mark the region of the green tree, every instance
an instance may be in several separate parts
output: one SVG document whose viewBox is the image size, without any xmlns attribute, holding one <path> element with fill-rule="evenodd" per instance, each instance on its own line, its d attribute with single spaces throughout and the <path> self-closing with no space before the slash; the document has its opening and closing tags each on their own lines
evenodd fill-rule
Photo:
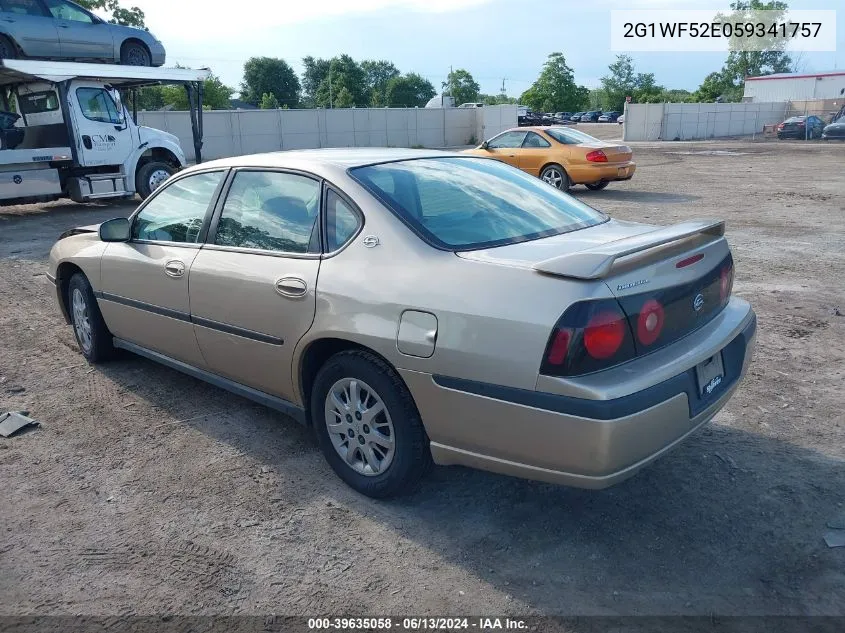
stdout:
<svg viewBox="0 0 845 633">
<path fill-rule="evenodd" d="M 292 69 L 283 59 L 266 57 L 252 57 L 244 64 L 244 77 L 241 88 L 241 98 L 248 103 L 257 106 L 265 93 L 273 93 L 279 102 L 294 107 L 299 103 L 300 89 L 299 79 Z"/>
<path fill-rule="evenodd" d="M 453 97 L 455 105 L 459 105 L 469 102 L 477 102 L 479 97 L 480 87 L 469 72 L 464 69 L 458 69 L 449 73 L 446 81 L 442 83 L 443 92 Z"/>
<path fill-rule="evenodd" d="M 601 79 L 603 100 L 602 105 L 603 109 L 619 111 L 623 110 L 626 97 L 630 96 L 633 102 L 646 103 L 662 102 L 662 93 L 666 90 L 663 86 L 656 84 L 654 73 L 635 73 L 633 59 L 627 55 L 617 55 L 617 61 L 609 65 L 610 73 Z"/>
<path fill-rule="evenodd" d="M 400 76 L 400 72 L 392 62 L 384 60 L 363 60 L 360 65 L 364 73 L 365 79 L 366 90 L 369 97 L 369 105 L 376 107 L 387 105 L 386 100 L 386 91 L 387 85 L 390 80 Z"/>
<path fill-rule="evenodd" d="M 426 79 L 415 73 L 409 73 L 403 76 L 395 77 L 388 81 L 385 91 L 385 105 L 393 107 L 423 107 L 436 93 L 434 86 Z"/>
<path fill-rule="evenodd" d="M 138 110 L 157 110 L 169 105 L 176 110 L 189 110 L 186 89 L 180 85 L 166 85 L 164 86 L 151 86 L 143 88 L 138 91 Z M 230 100 L 234 91 L 231 87 L 227 86 L 216 76 L 212 74 L 203 84 L 203 104 L 205 109 L 229 109 L 231 105 Z"/>
<path fill-rule="evenodd" d="M 589 92 L 585 87 L 576 85 L 573 71 L 566 63 L 563 53 L 556 52 L 549 55 L 538 78 L 527 91 L 522 94 L 519 101 L 536 111 L 548 112 L 567 111 L 575 111 L 585 106 L 589 99 Z"/>
<path fill-rule="evenodd" d="M 317 92 L 322 82 L 328 75 L 331 60 L 315 58 L 311 56 L 307 56 L 302 59 L 304 70 L 302 82 L 303 100 L 308 107 L 316 106 Z"/>
<path fill-rule="evenodd" d="M 121 7 L 118 0 L 76 0 L 78 4 L 90 10 L 100 10 L 105 11 L 110 14 L 108 21 L 112 23 L 117 24 L 142 28 L 146 28 L 145 23 L 145 14 L 139 7 L 135 6 L 129 8 Z"/>
<path fill-rule="evenodd" d="M 478 100 L 486 105 L 516 104 L 518 100 L 503 93 L 497 95 L 479 94 L 478 96 Z"/>
<path fill-rule="evenodd" d="M 260 109 L 279 109 L 279 102 L 273 93 L 264 93 L 259 104 Z"/>
<path fill-rule="evenodd" d="M 334 98 L 333 107 L 338 108 L 350 108 L 356 105 L 355 100 L 352 94 L 346 86 L 342 86 Z"/>
<path fill-rule="evenodd" d="M 365 73 L 359 64 L 348 55 L 344 54 L 330 60 L 327 74 L 323 78 L 317 89 L 315 103 L 319 107 L 336 107 L 335 99 L 344 87 L 350 96 L 344 95 L 343 103 L 348 104 L 340 107 L 359 106 L 365 106 L 370 103 L 367 95 Z"/>
</svg>

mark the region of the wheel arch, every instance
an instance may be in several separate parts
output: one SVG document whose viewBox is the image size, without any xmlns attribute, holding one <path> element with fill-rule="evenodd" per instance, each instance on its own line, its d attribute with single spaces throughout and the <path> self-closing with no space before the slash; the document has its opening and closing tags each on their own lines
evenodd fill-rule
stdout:
<svg viewBox="0 0 845 633">
<path fill-rule="evenodd" d="M 367 345 L 347 339 L 330 336 L 310 340 L 303 349 L 294 364 L 296 369 L 294 381 L 294 386 L 299 396 L 306 415 L 306 421 L 309 426 L 313 424 L 310 414 L 310 407 L 311 393 L 316 376 L 322 366 L 333 356 L 344 351 L 362 351 L 371 354 L 379 359 L 391 368 L 410 393 L 410 390 L 394 364 L 382 354 Z"/>
<path fill-rule="evenodd" d="M 70 279 L 74 274 L 79 273 L 85 275 L 85 272 L 79 266 L 72 262 L 66 261 L 59 264 L 56 271 L 56 276 L 55 280 L 60 309 L 65 321 L 70 324 L 68 289 Z"/>
<path fill-rule="evenodd" d="M 152 61 L 152 52 L 147 44 L 142 40 L 138 38 L 134 37 L 127 37 L 121 44 L 118 50 L 119 55 L 118 60 L 119 62 L 122 58 L 123 52 L 125 47 L 129 44 L 138 44 L 142 46 L 147 52 L 150 57 L 150 61 Z"/>
<path fill-rule="evenodd" d="M 19 43 L 17 41 L 12 35 L 6 32 L 0 32 L 0 37 L 7 39 L 16 51 L 19 57 L 25 55 L 25 54 Z"/>
</svg>

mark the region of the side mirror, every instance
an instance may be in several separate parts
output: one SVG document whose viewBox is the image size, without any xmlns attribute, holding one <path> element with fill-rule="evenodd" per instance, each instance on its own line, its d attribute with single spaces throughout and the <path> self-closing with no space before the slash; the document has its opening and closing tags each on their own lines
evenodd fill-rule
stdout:
<svg viewBox="0 0 845 633">
<path fill-rule="evenodd" d="M 127 242 L 130 238 L 131 224 L 127 218 L 115 218 L 102 223 L 99 228 L 99 238 L 105 242 Z"/>
<path fill-rule="evenodd" d="M 486 140 L 482 142 L 480 146 L 480 149 L 487 150 L 488 148 L 488 143 Z"/>
</svg>

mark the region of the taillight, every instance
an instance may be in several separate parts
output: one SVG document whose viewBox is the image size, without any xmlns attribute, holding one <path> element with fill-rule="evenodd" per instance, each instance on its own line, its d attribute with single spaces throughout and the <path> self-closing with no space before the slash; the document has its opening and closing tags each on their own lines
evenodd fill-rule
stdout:
<svg viewBox="0 0 845 633">
<path fill-rule="evenodd" d="M 647 346 L 652 344 L 658 339 L 663 328 L 665 317 L 665 312 L 663 307 L 656 299 L 649 299 L 644 304 L 640 311 L 637 321 L 637 339 L 639 343 Z"/>
<path fill-rule="evenodd" d="M 565 361 L 569 346 L 571 337 L 571 331 L 566 329 L 557 330 L 550 347 L 547 356 L 547 363 L 558 366 Z"/>
<path fill-rule="evenodd" d="M 542 374 L 558 376 L 575 376 L 598 371 L 631 359 L 635 354 L 635 346 L 628 322 L 616 299 L 603 299 L 576 303 L 569 307 L 558 321 L 548 341 L 541 368 Z"/>
<path fill-rule="evenodd" d="M 584 346 L 591 357 L 598 360 L 603 360 L 612 357 L 619 349 L 624 341 L 627 328 L 625 317 L 618 311 L 608 310 L 594 315 L 583 332 Z"/>
<path fill-rule="evenodd" d="M 732 289 L 733 277 L 734 275 L 733 262 L 729 260 L 729 263 L 723 266 L 720 272 L 720 302 L 725 303 L 730 296 Z"/>
<path fill-rule="evenodd" d="M 587 161 L 594 162 L 608 162 L 607 155 L 601 150 L 595 150 L 587 153 L 585 157 Z"/>
<path fill-rule="evenodd" d="M 783 130 L 784 128 L 784 123 L 779 123 L 777 127 L 778 130 Z"/>
</svg>

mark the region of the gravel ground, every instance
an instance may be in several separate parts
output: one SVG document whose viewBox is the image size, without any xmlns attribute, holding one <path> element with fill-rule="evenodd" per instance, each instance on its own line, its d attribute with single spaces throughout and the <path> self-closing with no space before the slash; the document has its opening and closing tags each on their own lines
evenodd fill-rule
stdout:
<svg viewBox="0 0 845 633">
<path fill-rule="evenodd" d="M 725 217 L 737 267 L 736 293 L 752 302 L 759 316 L 758 350 L 749 374 L 734 398 L 708 427 L 631 480 L 602 492 L 580 491 L 455 468 L 437 468 L 415 494 L 385 503 L 355 495 L 330 472 L 308 431 L 276 413 L 134 356 L 95 368 L 84 363 L 43 276 L 48 248 L 63 229 L 129 213 L 130 205 L 84 206 L 64 203 L 0 210 L 0 410 L 27 409 L 43 426 L 0 443 L 0 614 L 406 614 L 845 614 L 845 548 L 829 549 L 823 539 L 828 522 L 845 515 L 845 398 L 842 387 L 845 364 L 845 213 L 842 168 L 845 144 L 732 142 L 634 144 L 639 169 L 633 180 L 596 192 L 575 188 L 576 196 L 620 218 L 667 224 L 696 217 Z M 619 125 L 594 126 L 607 138 L 621 138 Z"/>
</svg>

